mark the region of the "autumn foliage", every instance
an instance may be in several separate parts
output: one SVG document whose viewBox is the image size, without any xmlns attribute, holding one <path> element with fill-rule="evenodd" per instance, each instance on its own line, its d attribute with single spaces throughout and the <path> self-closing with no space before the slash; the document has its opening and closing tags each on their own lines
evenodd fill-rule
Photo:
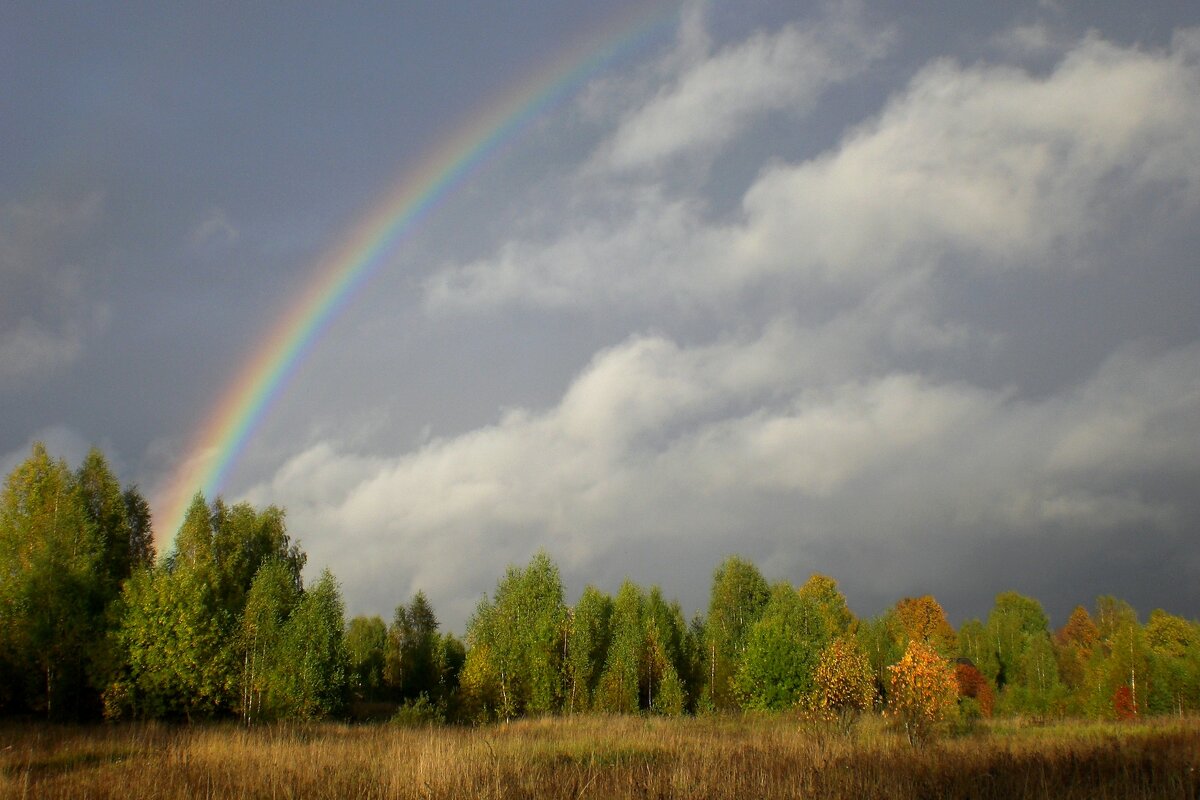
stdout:
<svg viewBox="0 0 1200 800">
<path fill-rule="evenodd" d="M 829 718 L 848 719 L 858 712 L 871 709 L 877 697 L 870 662 L 853 638 L 843 637 L 834 641 L 822 652 L 814 677 L 816 706 L 819 712 Z"/>
<path fill-rule="evenodd" d="M 915 598 L 904 598 L 895 605 L 896 616 L 908 639 L 930 645 L 945 655 L 952 655 L 957 641 L 955 631 L 949 622 L 941 605 L 930 594 Z"/>
<path fill-rule="evenodd" d="M 994 709 L 994 693 L 988 680 L 974 665 L 959 662 L 955 667 L 954 674 L 960 697 L 973 699 L 977 702 L 979 709 L 985 717 L 991 717 Z"/>
<path fill-rule="evenodd" d="M 1123 720 L 1133 720 L 1137 715 L 1137 706 L 1130 688 L 1128 685 L 1120 685 L 1114 692 L 1112 700 L 1114 712 L 1118 719 Z"/>
<path fill-rule="evenodd" d="M 889 668 L 888 707 L 887 714 L 894 718 L 914 744 L 927 740 L 954 715 L 957 709 L 958 686 L 950 663 L 930 646 L 915 640 L 910 642 L 901 660 Z"/>
</svg>

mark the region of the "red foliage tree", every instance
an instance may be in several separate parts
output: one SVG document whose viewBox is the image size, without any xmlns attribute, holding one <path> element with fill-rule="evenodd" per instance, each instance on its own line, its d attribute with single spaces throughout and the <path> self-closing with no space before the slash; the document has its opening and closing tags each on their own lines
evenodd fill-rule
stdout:
<svg viewBox="0 0 1200 800">
<path fill-rule="evenodd" d="M 1131 690 L 1128 685 L 1120 685 L 1114 692 L 1112 700 L 1114 712 L 1119 720 L 1132 720 L 1137 716 L 1138 710 Z"/>
<path fill-rule="evenodd" d="M 955 668 L 955 677 L 960 697 L 975 699 L 981 711 L 985 717 L 991 717 L 994 709 L 994 693 L 989 681 L 977 668 L 970 664 L 958 663 Z"/>
</svg>

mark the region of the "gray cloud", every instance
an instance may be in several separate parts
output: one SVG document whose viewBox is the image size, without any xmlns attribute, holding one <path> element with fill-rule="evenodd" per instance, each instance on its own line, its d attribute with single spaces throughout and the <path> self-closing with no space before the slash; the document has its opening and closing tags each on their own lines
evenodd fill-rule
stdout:
<svg viewBox="0 0 1200 800">
<path fill-rule="evenodd" d="M 905 281 L 952 258 L 981 270 L 1075 264 L 1080 246 L 1099 237 L 1124 204 L 1152 195 L 1159 209 L 1194 208 L 1200 196 L 1200 71 L 1195 55 L 1200 33 L 1180 32 L 1168 52 L 1121 48 L 1093 37 L 1081 41 L 1045 79 L 1010 67 L 966 66 L 939 60 L 918 73 L 875 119 L 848 134 L 835 150 L 799 164 L 770 165 L 745 192 L 739 219 L 713 224 L 695 197 L 673 197 L 663 189 L 628 191 L 621 196 L 626 212 L 615 221 L 567 220 L 567 235 L 548 241 L 511 240 L 502 246 L 497 257 L 443 270 L 425 282 L 427 306 L 437 311 L 513 304 L 558 307 L 628 304 L 712 303 L 766 282 L 776 289 L 809 290 L 813 283 L 867 288 L 881 281 Z"/>
<path fill-rule="evenodd" d="M 605 166 L 622 172 L 656 167 L 691 153 L 707 154 L 720 148 L 759 118 L 773 111 L 787 110 L 794 114 L 807 113 L 830 86 L 851 78 L 883 55 L 892 37 L 889 32 L 869 32 L 849 5 L 830 18 L 803 28 L 791 24 L 773 33 L 762 33 L 706 57 L 680 60 L 681 67 L 650 99 L 625 114 L 600 156 Z M 685 26 L 680 48 L 694 54 L 700 36 Z"/>
<path fill-rule="evenodd" d="M 71 204 L 45 200 L 0 206 L 0 379 L 17 380 L 42 377 L 78 360 L 88 338 L 104 328 L 110 316 L 108 304 L 91 296 L 86 266 L 74 260 L 76 243 L 96 225 L 101 214 L 102 196 L 95 193 Z"/>
</svg>

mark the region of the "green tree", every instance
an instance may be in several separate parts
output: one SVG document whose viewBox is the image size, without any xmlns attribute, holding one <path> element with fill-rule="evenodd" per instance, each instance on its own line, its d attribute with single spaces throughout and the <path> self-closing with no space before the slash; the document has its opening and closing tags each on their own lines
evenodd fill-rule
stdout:
<svg viewBox="0 0 1200 800">
<path fill-rule="evenodd" d="M 349 665 L 349 688 L 356 699 L 367 701 L 377 701 L 383 698 L 385 658 L 388 642 L 387 626 L 381 617 L 357 616 L 350 620 L 345 639 Z"/>
<path fill-rule="evenodd" d="M 1145 627 L 1145 638 L 1150 650 L 1151 686 L 1147 702 L 1148 709 L 1153 713 L 1176 713 L 1182 715 L 1185 711 L 1196 708 L 1200 695 L 1200 686 L 1192 679 L 1195 671 L 1188 663 L 1190 654 L 1197 652 L 1197 647 L 1200 643 L 1200 632 L 1197 625 L 1160 609 L 1153 610 Z"/>
<path fill-rule="evenodd" d="M 447 632 L 439 638 L 436 662 L 439 681 L 437 695 L 448 705 L 452 700 L 459 687 L 460 674 L 465 665 L 466 651 L 464 643 L 452 633 Z"/>
<path fill-rule="evenodd" d="M 213 559 L 213 519 L 206 500 L 201 492 L 197 492 L 193 497 L 175 539 L 174 549 L 166 556 L 165 565 L 168 571 L 173 571 L 178 568 L 188 568 L 205 573 L 211 570 Z M 204 578 L 207 583 L 212 583 L 212 576 L 205 574 Z"/>
<path fill-rule="evenodd" d="M 131 575 L 133 564 L 131 545 L 133 534 L 128 511 L 120 485 L 101 452 L 92 447 L 76 474 L 85 516 L 99 538 L 102 551 L 101 575 L 105 600 L 111 600 L 119 591 L 121 582 Z"/>
<path fill-rule="evenodd" d="M 1088 715 L 1111 718 L 1114 714 L 1113 699 L 1124 686 L 1130 706 L 1138 712 L 1145 711 L 1149 674 L 1149 649 L 1136 613 L 1128 603 L 1110 596 L 1097 597 L 1094 620 L 1098 638 L 1084 669 L 1084 689 L 1079 694 L 1079 702 Z"/>
<path fill-rule="evenodd" d="M 595 704 L 598 710 L 613 713 L 636 713 L 641 707 L 641 675 L 643 668 L 645 641 L 645 632 L 643 626 L 643 610 L 644 600 L 641 589 L 631 581 L 625 580 L 613 601 L 611 620 L 611 638 L 604 667 L 596 693 Z"/>
<path fill-rule="evenodd" d="M 1012 671 L 1010 682 L 1006 685 L 1002 698 L 1003 703 L 1009 710 L 1031 712 L 1041 715 L 1053 714 L 1058 715 L 1065 711 L 1066 692 L 1059 678 L 1057 657 L 1048 634 L 1043 631 L 1040 635 L 1032 635 L 1022 649 L 1020 660 Z"/>
<path fill-rule="evenodd" d="M 820 609 L 830 635 L 837 637 L 854 632 L 857 622 L 837 584 L 833 578 L 814 572 L 799 590 L 800 596 L 814 603 Z"/>
<path fill-rule="evenodd" d="M 999 668 L 997 683 L 1003 693 L 1004 685 L 1018 681 L 1017 674 L 1025 651 L 1034 639 L 1043 637 L 1047 634 L 1048 619 L 1041 606 L 1037 601 L 1013 591 L 998 594 L 988 618 L 987 625 L 989 637 L 993 643 Z"/>
<path fill-rule="evenodd" d="M 261 566 L 271 560 L 276 560 L 287 568 L 297 588 L 301 587 L 301 572 L 307 559 L 297 544 L 292 543 L 286 531 L 284 512 L 273 505 L 259 511 L 246 502 L 228 506 L 219 498 L 212 505 L 210 512 L 212 522 L 211 555 L 215 589 L 220 604 L 235 618 L 240 615 L 245 603 L 246 594 Z"/>
<path fill-rule="evenodd" d="M 288 712 L 288 704 L 284 698 L 286 674 L 293 666 L 286 661 L 283 649 L 285 630 L 289 618 L 299 602 L 301 593 L 288 566 L 280 560 L 270 560 L 261 567 L 253 580 L 243 612 L 239 640 L 242 663 L 240 708 L 243 720 L 248 724 L 260 717 L 278 717 Z"/>
<path fill-rule="evenodd" d="M 567 691 L 566 710 L 570 713 L 589 709 L 603 670 L 611 636 L 610 626 L 613 607 L 612 598 L 589 584 L 584 590 L 570 615 L 567 658 Z"/>
<path fill-rule="evenodd" d="M 396 608 L 393 624 L 388 632 L 384 677 L 397 698 L 403 700 L 412 700 L 423 694 L 434 700 L 439 688 L 440 678 L 437 661 L 439 641 L 438 622 L 432 608 L 423 592 L 418 591 L 407 606 L 401 605 Z"/>
<path fill-rule="evenodd" d="M 761 616 L 770 596 L 770 588 L 754 564 L 737 556 L 730 556 L 715 570 L 705 625 L 707 663 L 709 671 L 705 695 L 708 704 L 717 709 L 735 708 L 738 704 L 738 695 L 734 687 L 733 680 L 743 656 L 750 630 Z"/>
<path fill-rule="evenodd" d="M 890 683 L 888 668 L 902 658 L 907 641 L 892 609 L 873 619 L 859 621 L 856 637 L 871 666 L 875 679 L 876 689 L 879 695 L 886 698 L 887 689 Z"/>
<path fill-rule="evenodd" d="M 155 562 L 156 557 L 151 512 L 148 502 L 135 485 L 123 491 L 123 499 L 125 506 L 130 538 L 129 546 L 131 571 L 141 568 L 151 567 Z"/>
<path fill-rule="evenodd" d="M 344 606 L 338 585 L 331 573 L 326 568 L 315 584 L 306 591 L 287 621 L 283 633 L 281 663 L 289 665 L 283 673 L 281 705 L 291 717 L 305 719 L 326 717 L 341 710 L 345 703 L 348 675 L 348 661 L 344 640 Z"/>
<path fill-rule="evenodd" d="M 708 668 L 707 651 L 705 645 L 706 639 L 705 620 L 702 614 L 697 611 L 687 625 L 682 638 L 682 663 L 680 667 L 680 677 L 685 691 L 686 710 L 693 713 L 704 710 L 704 696 L 710 672 Z"/>
<path fill-rule="evenodd" d="M 560 709 L 563 692 L 562 662 L 567 628 L 567 612 L 558 568 L 544 552 L 538 552 L 524 570 L 511 565 L 498 585 L 492 600 L 482 599 L 468 625 L 468 639 L 472 649 L 486 645 L 485 655 L 492 663 L 486 668 L 469 663 L 473 676 L 497 675 L 500 700 L 500 713 L 506 718 L 525 713 L 548 713 Z"/>
<path fill-rule="evenodd" d="M 6 479 L 0 501 L 0 621 L 0 647 L 5 655 L 9 704 L 43 712 L 48 716 L 74 716 L 97 701 L 89 680 L 97 643 L 104 634 L 104 609 L 112 590 L 104 568 L 106 551 L 97 525 L 89 518 L 80 485 L 62 460 L 52 460 L 42 443 L 36 443 L 29 458 L 15 468 Z"/>
<path fill-rule="evenodd" d="M 123 602 L 124 613 L 117 639 L 128 666 L 110 695 L 123 698 L 140 715 L 208 714 L 237 709 L 249 717 L 258 709 L 280 717 L 294 713 L 288 692 L 276 685 L 274 670 L 260 668 L 263 659 L 273 661 L 268 650 L 245 651 L 245 611 L 250 591 L 261 568 L 270 563 L 271 587 L 285 580 L 297 596 L 302 592 L 300 573 L 306 557 L 287 537 L 282 512 L 272 506 L 261 512 L 244 503 L 229 507 L 219 499 L 210 506 L 200 492 L 193 497 L 170 554 L 142 579 L 128 582 Z M 267 624 L 259 608 L 252 624 Z M 247 670 L 247 655 L 255 657 L 255 669 Z"/>
<path fill-rule="evenodd" d="M 748 635 L 744 652 L 735 677 L 735 685 L 745 707 L 763 710 L 778 710 L 790 708 L 813 693 L 815 672 L 821 653 L 832 639 L 826 628 L 825 618 L 819 606 L 800 595 L 785 581 L 772 588 L 769 602 Z"/>
<path fill-rule="evenodd" d="M 478 640 L 466 653 L 465 661 L 459 674 L 458 691 L 455 697 L 455 718 L 462 722 L 481 723 L 507 716 L 511 705 L 506 694 L 508 688 L 502 682 L 498 666 L 498 660 L 487 642 Z M 476 620 L 480 616 L 477 609 Z"/>
<path fill-rule="evenodd" d="M 611 621 L 611 640 L 604 669 L 596 693 L 596 705 L 599 710 L 620 713 L 633 713 L 643 710 L 666 714 L 681 714 L 685 703 L 684 690 L 677 668 L 680 658 L 682 616 L 677 606 L 666 604 L 656 586 L 647 596 L 636 584 L 626 580 L 614 600 Z"/>
<path fill-rule="evenodd" d="M 175 569 L 161 568 L 137 571 L 125 585 L 122 600 L 124 612 L 115 635 L 126 664 L 128 679 L 112 689 L 137 717 L 209 715 L 230 705 L 235 693 L 239 663 L 228 634 L 230 627 L 202 570 L 180 563 Z"/>
<path fill-rule="evenodd" d="M 1000 670 L 1000 665 L 996 655 L 996 648 L 986 626 L 979 619 L 971 619 L 962 624 L 958 633 L 958 655 L 969 660 L 993 687 Z"/>
</svg>

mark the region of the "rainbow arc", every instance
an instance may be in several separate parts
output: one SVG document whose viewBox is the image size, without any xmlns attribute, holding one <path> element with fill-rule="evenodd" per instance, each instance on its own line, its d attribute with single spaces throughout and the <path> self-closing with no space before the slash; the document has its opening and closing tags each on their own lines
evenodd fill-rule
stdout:
<svg viewBox="0 0 1200 800">
<path fill-rule="evenodd" d="M 188 442 L 185 454 L 165 489 L 158 494 L 160 551 L 174 539 L 195 491 L 203 491 L 211 500 L 220 490 L 265 416 L 328 327 L 358 291 L 431 211 L 471 174 L 540 115 L 570 95 L 607 66 L 649 40 L 675 19 L 676 8 L 656 4 L 653 8 L 619 16 L 492 101 L 423 158 L 341 240 L 340 244 L 317 264 L 305 286 L 253 350 Z"/>
</svg>

